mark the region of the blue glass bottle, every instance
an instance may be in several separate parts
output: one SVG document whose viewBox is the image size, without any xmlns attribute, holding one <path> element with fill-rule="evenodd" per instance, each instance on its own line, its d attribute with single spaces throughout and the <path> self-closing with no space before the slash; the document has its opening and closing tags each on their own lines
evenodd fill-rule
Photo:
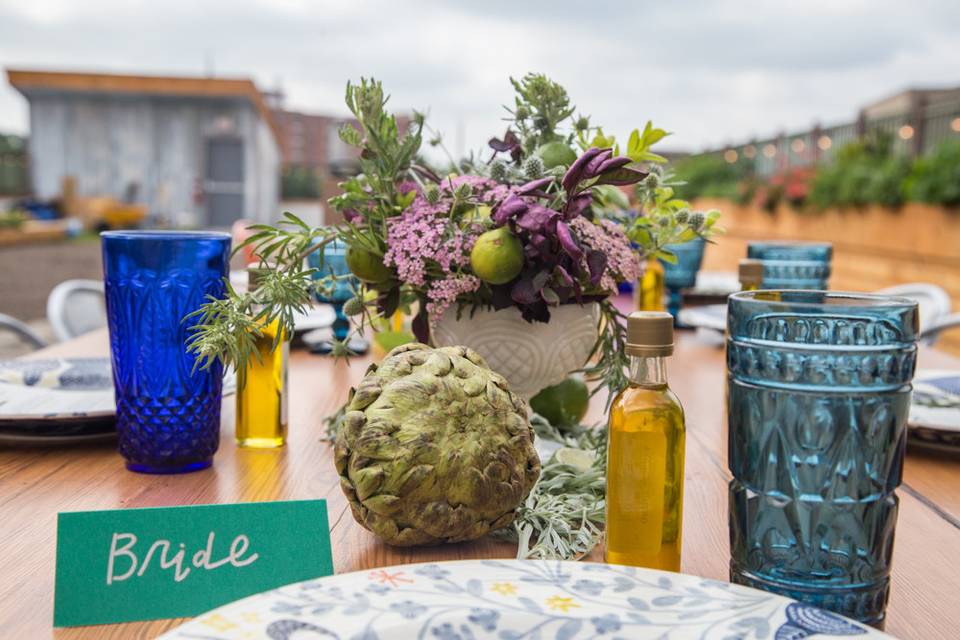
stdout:
<svg viewBox="0 0 960 640">
<path fill-rule="evenodd" d="M 706 241 L 701 238 L 696 238 L 688 242 L 680 244 L 667 245 L 665 248 L 675 254 L 678 261 L 674 264 L 663 261 L 664 273 L 664 285 L 668 292 L 668 301 L 667 310 L 676 318 L 683 304 L 682 290 L 694 287 L 696 283 L 696 279 L 702 263 Z"/>
<path fill-rule="evenodd" d="M 882 625 L 888 594 L 898 500 L 894 491 L 901 480 L 918 326 L 917 303 L 906 299 L 816 291 L 752 291 L 732 295 L 728 304 L 727 364 L 728 463 L 733 477 L 729 487 L 729 509 L 732 581 L 777 593 L 875 625 Z"/>
<path fill-rule="evenodd" d="M 219 442 L 223 366 L 217 361 L 208 370 L 194 369 L 195 356 L 187 352 L 187 340 L 197 319 L 183 319 L 201 306 L 209 296 L 224 297 L 224 279 L 228 273 L 230 237 L 227 233 L 152 231 L 117 231 L 101 233 L 106 301 L 117 412 L 119 450 L 131 470 L 149 473 L 177 473 L 209 467 Z"/>
</svg>

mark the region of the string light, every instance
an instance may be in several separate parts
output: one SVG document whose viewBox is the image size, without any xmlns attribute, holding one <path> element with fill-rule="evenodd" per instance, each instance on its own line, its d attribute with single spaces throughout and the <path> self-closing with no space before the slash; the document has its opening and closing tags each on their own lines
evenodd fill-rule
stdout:
<svg viewBox="0 0 960 640">
<path fill-rule="evenodd" d="M 728 149 L 724 154 L 724 159 L 729 163 L 734 163 L 738 160 L 738 155 L 737 151 L 733 149 Z"/>
<path fill-rule="evenodd" d="M 908 125 L 904 125 L 899 129 L 898 134 L 900 138 L 904 140 L 908 140 L 912 138 L 914 134 L 914 130 L 912 126 Z"/>
<path fill-rule="evenodd" d="M 825 151 L 829 150 L 832 146 L 832 141 L 830 137 L 826 135 L 823 135 L 818 139 L 817 144 L 821 151 Z"/>
<path fill-rule="evenodd" d="M 743 153 L 744 157 L 752 159 L 756 156 L 756 147 L 751 144 L 744 147 Z M 954 122 L 960 123 L 960 117 Z"/>
<path fill-rule="evenodd" d="M 801 139 L 797 138 L 792 141 L 791 146 L 792 150 L 797 154 L 803 153 L 805 149 L 805 142 Z"/>
<path fill-rule="evenodd" d="M 960 132 L 960 117 L 955 117 L 951 122 L 951 129 L 955 132 Z"/>
<path fill-rule="evenodd" d="M 772 158 L 776 156 L 777 152 L 776 145 L 769 143 L 764 146 L 763 151 L 764 156 L 768 158 Z"/>
</svg>

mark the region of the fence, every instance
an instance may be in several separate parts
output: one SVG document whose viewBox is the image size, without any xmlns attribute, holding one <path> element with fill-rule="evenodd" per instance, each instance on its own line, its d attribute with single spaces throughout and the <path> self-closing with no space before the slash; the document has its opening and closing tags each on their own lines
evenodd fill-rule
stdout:
<svg viewBox="0 0 960 640">
<path fill-rule="evenodd" d="M 27 165 L 26 145 L 24 139 L 18 136 L 0 134 L 0 195 L 23 195 L 29 191 L 29 183 Z"/>
<path fill-rule="evenodd" d="M 761 176 L 768 176 L 792 167 L 801 167 L 829 160 L 838 149 L 872 131 L 883 131 L 893 136 L 895 152 L 910 155 L 929 153 L 945 140 L 960 139 L 960 99 L 925 104 L 921 100 L 913 108 L 900 114 L 870 119 L 863 111 L 857 121 L 826 127 L 815 126 L 811 130 L 751 141 L 706 153 L 721 154 L 730 163 L 751 163 L 753 172 Z"/>
</svg>

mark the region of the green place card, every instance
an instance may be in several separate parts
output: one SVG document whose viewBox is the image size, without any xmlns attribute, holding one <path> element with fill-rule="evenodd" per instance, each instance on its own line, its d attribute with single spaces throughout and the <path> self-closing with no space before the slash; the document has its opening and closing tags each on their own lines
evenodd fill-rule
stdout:
<svg viewBox="0 0 960 640">
<path fill-rule="evenodd" d="M 322 500 L 313 500 L 59 513 L 58 518 L 54 627 L 112 623 L 163 618 L 195 616 L 223 604 L 276 587 L 333 573 L 326 503 Z"/>
</svg>

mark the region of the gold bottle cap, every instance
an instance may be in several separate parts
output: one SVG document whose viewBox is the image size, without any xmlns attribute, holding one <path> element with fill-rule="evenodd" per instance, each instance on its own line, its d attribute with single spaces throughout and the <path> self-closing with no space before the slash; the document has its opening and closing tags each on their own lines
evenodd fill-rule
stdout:
<svg viewBox="0 0 960 640">
<path fill-rule="evenodd" d="M 673 318 L 671 314 L 661 311 L 638 311 L 630 314 L 627 323 L 627 343 L 625 351 L 628 355 L 644 357 L 670 356 L 673 352 Z"/>
<path fill-rule="evenodd" d="M 748 285 L 759 286 L 763 280 L 763 264 L 761 260 L 751 259 L 741 259 L 739 263 L 739 282 L 743 285 Z"/>
</svg>

